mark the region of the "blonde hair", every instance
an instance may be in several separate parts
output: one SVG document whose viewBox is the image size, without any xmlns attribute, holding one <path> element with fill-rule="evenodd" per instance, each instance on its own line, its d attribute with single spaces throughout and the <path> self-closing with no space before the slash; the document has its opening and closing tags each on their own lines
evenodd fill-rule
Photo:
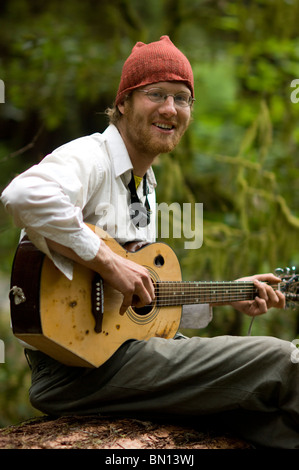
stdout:
<svg viewBox="0 0 299 470">
<path fill-rule="evenodd" d="M 123 116 L 115 102 L 114 102 L 112 107 L 106 109 L 105 113 L 108 117 L 109 121 L 109 124 L 112 124 L 117 125 L 120 120 L 122 117 Z M 128 101 L 131 99 L 132 93 L 132 92 L 125 95 L 122 102 Z"/>
<path fill-rule="evenodd" d="M 114 103 L 113 107 L 109 108 L 106 109 L 105 114 L 108 116 L 109 124 L 112 124 L 117 125 L 120 120 L 122 116 L 122 115 L 117 106 Z"/>
</svg>

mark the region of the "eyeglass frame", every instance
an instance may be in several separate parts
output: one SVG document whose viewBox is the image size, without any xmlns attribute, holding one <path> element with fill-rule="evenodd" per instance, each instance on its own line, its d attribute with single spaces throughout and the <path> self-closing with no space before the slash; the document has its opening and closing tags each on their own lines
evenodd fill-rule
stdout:
<svg viewBox="0 0 299 470">
<path fill-rule="evenodd" d="M 175 105 L 181 108 L 184 108 L 191 107 L 193 103 L 196 99 L 194 98 L 186 92 L 179 92 L 174 94 L 170 93 L 165 93 L 162 88 L 156 87 L 154 87 L 149 89 L 143 90 L 145 89 L 138 89 L 134 91 L 141 92 L 145 94 L 146 94 L 149 100 L 155 103 L 165 103 L 166 99 L 170 96 L 173 97 Z M 158 90 L 165 94 L 161 97 L 163 101 L 157 101 L 153 100 L 148 96 L 150 92 L 154 91 L 152 90 Z M 176 96 L 179 95 L 183 95 L 181 94 L 188 95 L 189 97 L 189 102 L 185 105 L 180 104 L 176 102 Z"/>
</svg>

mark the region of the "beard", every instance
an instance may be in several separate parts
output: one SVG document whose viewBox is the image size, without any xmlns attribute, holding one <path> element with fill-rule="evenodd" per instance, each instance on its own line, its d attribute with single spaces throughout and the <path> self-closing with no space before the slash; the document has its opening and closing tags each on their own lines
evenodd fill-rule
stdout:
<svg viewBox="0 0 299 470">
<path fill-rule="evenodd" d="M 184 121 L 176 118 L 176 125 L 174 130 L 171 134 L 155 131 L 153 123 L 154 121 L 153 117 L 145 115 L 134 108 L 130 99 L 126 103 L 125 121 L 126 119 L 126 135 L 132 145 L 141 153 L 156 156 L 162 153 L 167 153 L 173 150 L 177 146 L 188 127 L 190 122 L 190 117 Z M 166 122 L 166 118 L 160 118 L 160 121 Z M 157 118 L 155 122 L 159 122 L 159 118 Z M 169 120 L 169 122 L 173 122 L 173 120 Z"/>
</svg>

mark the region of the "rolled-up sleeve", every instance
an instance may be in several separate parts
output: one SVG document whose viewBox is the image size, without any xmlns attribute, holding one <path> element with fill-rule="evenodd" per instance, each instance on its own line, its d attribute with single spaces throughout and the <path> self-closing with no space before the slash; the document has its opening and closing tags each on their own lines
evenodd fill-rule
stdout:
<svg viewBox="0 0 299 470">
<path fill-rule="evenodd" d="M 81 208 L 73 205 L 68 197 L 57 183 L 42 178 L 37 176 L 31 176 L 28 174 L 17 178 L 6 188 L 2 194 L 1 199 L 7 211 L 13 218 L 15 225 L 20 228 L 25 228 L 30 233 L 35 233 L 36 237 L 40 236 L 57 242 L 74 250 L 78 256 L 87 261 L 94 258 L 99 248 L 100 242 L 99 238 L 83 223 Z"/>
<path fill-rule="evenodd" d="M 25 229 L 39 249 L 47 252 L 45 237 L 70 248 L 82 259 L 88 261 L 96 256 L 101 242 L 97 235 L 83 222 L 82 212 L 92 187 L 95 176 L 91 176 L 90 163 L 82 166 L 82 159 L 78 159 L 74 156 L 68 157 L 58 152 L 47 157 L 38 165 L 34 166 L 15 178 L 2 193 L 1 200 L 7 211 L 11 215 L 16 226 Z"/>
</svg>

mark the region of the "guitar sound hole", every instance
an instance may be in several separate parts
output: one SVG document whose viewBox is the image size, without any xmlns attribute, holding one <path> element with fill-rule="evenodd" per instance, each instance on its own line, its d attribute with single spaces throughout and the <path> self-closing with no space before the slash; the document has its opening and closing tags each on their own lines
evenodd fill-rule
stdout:
<svg viewBox="0 0 299 470">
<path fill-rule="evenodd" d="M 132 308 L 136 314 L 141 315 L 139 316 L 147 315 L 152 310 L 152 306 L 150 305 L 146 305 L 148 306 L 140 307 L 142 308 L 132 307 Z"/>
<path fill-rule="evenodd" d="M 160 267 L 164 265 L 165 261 L 163 256 L 161 255 L 157 255 L 154 260 L 154 262 L 155 266 Z"/>
</svg>

